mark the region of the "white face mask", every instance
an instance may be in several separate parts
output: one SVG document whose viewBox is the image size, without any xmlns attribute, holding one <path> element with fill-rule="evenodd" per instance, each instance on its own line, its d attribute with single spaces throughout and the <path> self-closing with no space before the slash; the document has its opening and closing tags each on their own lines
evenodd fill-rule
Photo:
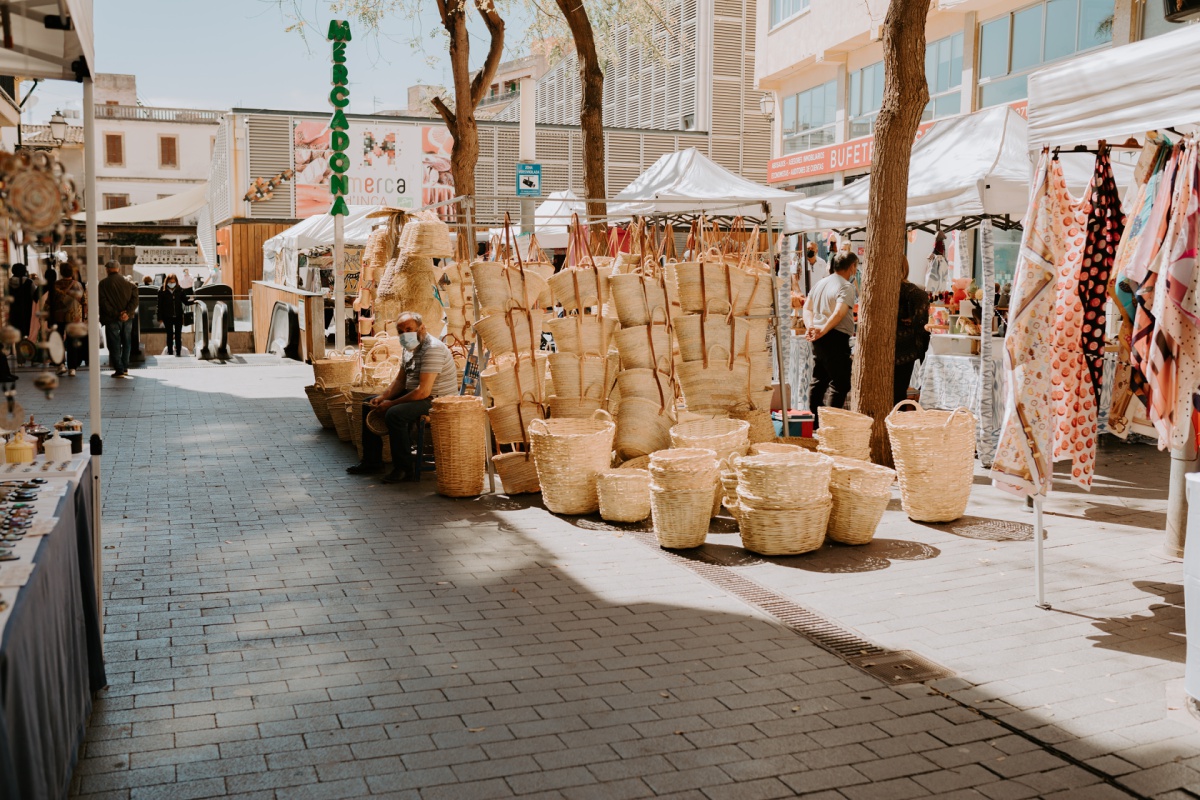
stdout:
<svg viewBox="0 0 1200 800">
<path fill-rule="evenodd" d="M 399 336 L 402 346 L 409 351 L 414 351 L 419 345 L 419 336 L 417 332 L 401 332 Z"/>
<path fill-rule="evenodd" d="M 177 285 L 177 283 L 173 281 L 167 283 L 168 288 L 175 288 Z"/>
</svg>

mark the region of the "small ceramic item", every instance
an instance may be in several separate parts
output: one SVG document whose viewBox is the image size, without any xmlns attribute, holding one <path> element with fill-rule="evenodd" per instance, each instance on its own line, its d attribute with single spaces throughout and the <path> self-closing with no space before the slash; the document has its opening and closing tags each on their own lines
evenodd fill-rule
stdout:
<svg viewBox="0 0 1200 800">
<path fill-rule="evenodd" d="M 15 435 L 5 446 L 5 454 L 6 460 L 9 464 L 32 463 L 35 458 L 35 444 L 27 439 L 23 430 L 19 430 Z"/>
<path fill-rule="evenodd" d="M 55 430 L 52 436 L 44 441 L 43 446 L 43 451 L 47 461 L 65 461 L 70 459 L 72 454 L 72 447 L 70 441 L 62 437 L 59 431 Z"/>
</svg>

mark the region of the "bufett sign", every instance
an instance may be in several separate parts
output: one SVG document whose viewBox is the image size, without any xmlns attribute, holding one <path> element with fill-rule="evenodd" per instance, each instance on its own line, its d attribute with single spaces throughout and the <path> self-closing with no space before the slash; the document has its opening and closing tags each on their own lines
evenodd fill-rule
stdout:
<svg viewBox="0 0 1200 800">
<path fill-rule="evenodd" d="M 348 208 L 345 198 L 349 188 L 348 171 L 350 167 L 350 158 L 346 152 L 350 144 L 349 127 L 344 111 L 349 105 L 348 71 L 346 65 L 346 49 L 352 34 L 347 20 L 330 20 L 327 36 L 332 45 L 332 86 L 328 101 L 335 108 L 329 124 L 331 154 L 328 162 L 331 173 L 329 185 L 333 201 L 329 212 L 331 216 L 348 215 Z"/>
</svg>

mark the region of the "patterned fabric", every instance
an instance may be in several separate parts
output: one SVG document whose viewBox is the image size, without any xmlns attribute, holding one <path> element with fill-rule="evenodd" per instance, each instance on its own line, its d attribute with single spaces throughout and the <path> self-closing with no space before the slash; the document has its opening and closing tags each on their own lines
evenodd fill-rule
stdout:
<svg viewBox="0 0 1200 800">
<path fill-rule="evenodd" d="M 994 360 L 992 364 L 990 384 L 986 383 L 983 374 L 983 361 L 981 357 L 966 355 L 927 355 L 919 375 L 914 371 L 913 388 L 920 389 L 920 403 L 926 409 L 952 410 L 963 407 L 971 409 L 981 408 L 986 403 L 998 409 L 1003 408 L 1006 390 L 1005 374 L 1001 364 Z M 1001 348 L 996 346 L 994 356 L 995 360 L 1001 357 Z M 997 436 L 1000 430 L 997 422 Z"/>
<path fill-rule="evenodd" d="M 1103 384 L 1105 335 L 1105 306 L 1114 274 L 1112 270 L 1116 249 L 1124 230 L 1124 216 L 1121 210 L 1121 200 L 1112 172 L 1108 148 L 1104 147 L 1097 156 L 1096 170 L 1091 187 L 1091 208 L 1087 223 L 1087 238 L 1079 278 L 1079 297 L 1084 309 L 1085 318 L 1082 327 L 1084 356 L 1092 381 L 1095 398 L 1098 408 Z"/>
<path fill-rule="evenodd" d="M 1030 206 L 1024 218 L 1024 233 L 1015 273 L 1010 304 L 1009 326 L 1005 341 L 1005 369 L 1008 374 L 1009 392 L 999 442 L 992 469 L 994 484 L 999 488 L 1022 495 L 1047 493 L 1052 482 L 1053 412 L 1051 406 L 1051 375 L 1047 357 L 1051 350 L 1055 300 L 1056 267 L 1065 257 L 1068 246 L 1063 216 L 1071 210 L 1060 207 L 1063 194 L 1055 189 L 1055 181 L 1061 184 L 1061 171 L 1055 176 L 1048 153 L 1043 153 L 1032 183 Z"/>
<path fill-rule="evenodd" d="M 1156 335 L 1157 350 L 1163 357 L 1164 384 L 1169 388 L 1170 394 L 1163 394 L 1150 416 L 1159 434 L 1161 447 L 1183 448 L 1191 434 L 1193 397 L 1200 387 L 1200 305 L 1195 289 L 1197 232 L 1200 228 L 1200 200 L 1197 196 L 1197 149 L 1189 143 L 1182 157 L 1176 180 L 1178 188 L 1167 239 L 1162 250 L 1165 285 L 1159 331 Z M 1168 412 L 1160 417 L 1156 412 L 1161 405 Z"/>
<path fill-rule="evenodd" d="M 791 408 L 807 410 L 815 363 L 811 344 L 803 336 L 787 335 L 787 359 L 785 363 L 787 368 L 788 380 L 792 393 Z"/>
<path fill-rule="evenodd" d="M 944 255 L 935 252 L 928 258 L 926 275 L 924 285 L 927 292 L 934 293 L 946 291 L 950 288 L 950 267 Z"/>
<path fill-rule="evenodd" d="M 981 257 L 983 296 L 982 303 L 982 331 L 980 353 L 981 388 L 978 405 L 972 407 L 977 419 L 977 451 L 985 468 L 990 466 L 998 444 L 1000 432 L 998 415 L 1002 404 L 997 402 L 992 391 L 999 383 L 997 376 L 997 366 L 992 355 L 993 339 L 991 333 L 995 296 L 993 289 L 995 281 L 995 270 L 993 230 L 989 219 L 985 217 L 981 223 Z"/>
</svg>

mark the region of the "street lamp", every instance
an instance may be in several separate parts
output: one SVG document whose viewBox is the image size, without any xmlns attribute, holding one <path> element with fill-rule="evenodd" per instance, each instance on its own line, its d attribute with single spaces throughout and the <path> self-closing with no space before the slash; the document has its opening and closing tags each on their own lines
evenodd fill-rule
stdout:
<svg viewBox="0 0 1200 800">
<path fill-rule="evenodd" d="M 761 114 L 769 119 L 773 119 L 775 111 L 775 100 L 772 92 L 765 92 L 760 98 L 759 106 Z"/>
<path fill-rule="evenodd" d="M 68 124 L 60 110 L 56 110 L 50 119 L 48 125 L 52 139 L 59 145 L 64 144 L 67 134 Z"/>
</svg>

